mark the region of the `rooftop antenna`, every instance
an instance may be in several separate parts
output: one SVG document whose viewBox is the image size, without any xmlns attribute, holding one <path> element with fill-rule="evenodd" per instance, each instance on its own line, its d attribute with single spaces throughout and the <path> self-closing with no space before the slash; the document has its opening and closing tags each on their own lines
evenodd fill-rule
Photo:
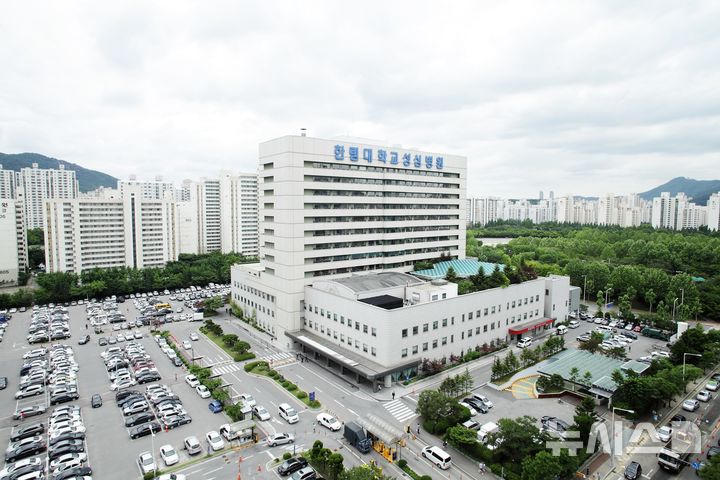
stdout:
<svg viewBox="0 0 720 480">
<path fill-rule="evenodd" d="M 299 134 L 303 137 L 306 137 L 307 130 L 306 128 L 302 128 L 300 129 L 301 133 Z"/>
</svg>

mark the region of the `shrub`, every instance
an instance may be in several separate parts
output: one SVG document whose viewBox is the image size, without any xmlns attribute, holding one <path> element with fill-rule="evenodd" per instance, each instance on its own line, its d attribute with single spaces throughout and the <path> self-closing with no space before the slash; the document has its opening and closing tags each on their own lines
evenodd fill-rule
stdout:
<svg viewBox="0 0 720 480">
<path fill-rule="evenodd" d="M 291 382 L 286 382 L 288 384 L 284 387 L 288 390 L 291 391 L 297 390 L 298 389 L 297 385 L 296 385 Z"/>
<path fill-rule="evenodd" d="M 253 370 L 257 367 L 262 367 L 267 368 L 268 365 L 266 361 L 257 361 L 255 362 L 250 362 L 246 364 L 245 363 L 244 369 L 247 373 Z"/>
<path fill-rule="evenodd" d="M 404 469 L 406 467 L 407 463 L 408 462 L 404 459 L 400 459 L 398 462 L 398 464 L 399 468 Z"/>
<path fill-rule="evenodd" d="M 308 394 L 304 391 L 298 391 L 300 392 L 296 392 L 295 395 L 298 399 L 304 399 L 308 397 Z"/>
<path fill-rule="evenodd" d="M 317 400 L 313 400 L 309 401 L 309 406 L 312 408 L 319 408 L 321 405 L 319 401 Z"/>
<path fill-rule="evenodd" d="M 291 458 L 292 456 L 293 455 L 289 452 L 285 452 L 283 455 L 283 460 L 287 460 Z"/>
</svg>

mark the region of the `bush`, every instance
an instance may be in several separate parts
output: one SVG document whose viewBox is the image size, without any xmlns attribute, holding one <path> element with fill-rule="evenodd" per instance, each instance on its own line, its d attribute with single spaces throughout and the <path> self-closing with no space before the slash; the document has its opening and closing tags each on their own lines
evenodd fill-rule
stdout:
<svg viewBox="0 0 720 480">
<path fill-rule="evenodd" d="M 319 408 L 321 405 L 319 401 L 317 400 L 313 400 L 309 401 L 309 406 L 312 408 Z"/>
<path fill-rule="evenodd" d="M 245 363 L 244 369 L 247 373 L 253 370 L 257 367 L 263 366 L 261 367 L 267 368 L 268 364 L 266 361 L 257 361 L 255 362 L 250 362 L 246 364 Z"/>
<path fill-rule="evenodd" d="M 296 392 L 295 395 L 297 398 L 302 400 L 303 399 L 308 397 L 308 394 L 304 391 L 298 391 L 300 392 Z"/>
<path fill-rule="evenodd" d="M 398 465 L 400 469 L 404 469 L 407 465 L 407 461 L 405 459 L 401 459 L 398 461 Z"/>
<path fill-rule="evenodd" d="M 283 460 L 287 460 L 291 458 L 292 456 L 293 455 L 289 452 L 285 452 L 283 455 Z"/>
<path fill-rule="evenodd" d="M 246 352 L 242 353 L 238 353 L 233 355 L 233 358 L 235 362 L 239 362 L 247 360 L 256 358 L 255 354 L 251 352 Z"/>
<path fill-rule="evenodd" d="M 288 384 L 284 387 L 288 390 L 291 391 L 297 390 L 298 389 L 297 385 L 296 385 L 291 382 L 286 382 Z"/>
</svg>

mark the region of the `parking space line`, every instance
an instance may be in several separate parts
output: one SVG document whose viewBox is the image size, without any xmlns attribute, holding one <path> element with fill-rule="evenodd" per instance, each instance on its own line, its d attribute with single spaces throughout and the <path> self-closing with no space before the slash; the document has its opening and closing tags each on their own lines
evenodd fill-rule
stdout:
<svg viewBox="0 0 720 480">
<path fill-rule="evenodd" d="M 225 467 L 223 466 L 217 468 L 204 473 L 203 475 L 208 475 L 223 469 Z"/>
</svg>

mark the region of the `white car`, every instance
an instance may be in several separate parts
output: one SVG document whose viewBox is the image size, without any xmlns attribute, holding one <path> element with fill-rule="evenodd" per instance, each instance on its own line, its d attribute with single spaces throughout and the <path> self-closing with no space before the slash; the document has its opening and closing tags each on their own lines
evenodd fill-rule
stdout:
<svg viewBox="0 0 720 480">
<path fill-rule="evenodd" d="M 316 418 L 318 423 L 323 426 L 333 431 L 339 431 L 342 427 L 341 423 L 331 415 L 325 412 L 318 414 Z"/>
<path fill-rule="evenodd" d="M 11 474 L 21 468 L 31 466 L 36 467 L 40 466 L 41 462 L 39 457 L 35 457 L 31 458 L 27 458 L 8 465 L 4 469 L 0 470 L 0 479 L 7 480 Z"/>
<path fill-rule="evenodd" d="M 150 452 L 144 452 L 139 455 L 137 462 L 142 475 L 158 470 L 156 465 L 153 457 Z"/>
<path fill-rule="evenodd" d="M 208 390 L 206 386 L 202 385 L 198 385 L 195 389 L 198 394 L 201 398 L 208 398 L 211 396 L 211 392 Z"/>
<path fill-rule="evenodd" d="M 157 480 L 186 480 L 186 476 L 183 474 L 164 474 L 158 477 L 157 476 Z"/>
<path fill-rule="evenodd" d="M 208 443 L 213 451 L 218 451 L 224 449 L 224 442 L 222 438 L 217 431 L 211 431 L 206 434 L 206 439 Z"/>
<path fill-rule="evenodd" d="M 51 461 L 49 466 L 50 470 L 54 472 L 58 471 L 62 471 L 80 466 L 82 466 L 86 460 L 86 453 L 70 453 L 69 454 L 65 454 Z"/>
<path fill-rule="evenodd" d="M 705 390 L 701 390 L 696 396 L 697 400 L 704 402 L 709 402 L 712 397 L 709 391 Z"/>
<path fill-rule="evenodd" d="M 460 405 L 468 409 L 470 413 L 471 416 L 473 416 L 477 415 L 478 412 L 471 406 L 467 403 L 463 402 L 459 402 Z"/>
<path fill-rule="evenodd" d="M 689 399 L 684 401 L 682 405 L 682 409 L 688 411 L 692 412 L 696 410 L 700 407 L 700 405 L 698 401 L 694 399 Z"/>
<path fill-rule="evenodd" d="M 164 462 L 166 466 L 170 466 L 175 464 L 179 462 L 179 457 L 177 453 L 171 445 L 167 444 L 160 447 L 160 455 Z"/>
<path fill-rule="evenodd" d="M 47 355 L 47 350 L 44 348 L 38 348 L 40 349 L 35 349 L 28 352 L 23 355 L 24 360 L 25 359 L 32 359 L 45 357 L 46 353 Z"/>
<path fill-rule="evenodd" d="M 657 429 L 656 434 L 657 439 L 662 442 L 668 442 L 670 439 L 672 435 L 672 430 L 673 429 L 666 425 Z"/>
<path fill-rule="evenodd" d="M 254 416 L 255 416 L 261 421 L 265 421 L 270 420 L 271 417 L 267 410 L 262 406 L 255 406 L 252 411 Z"/>
<path fill-rule="evenodd" d="M 240 399 L 241 399 L 244 406 L 250 407 L 254 407 L 256 404 L 256 402 L 252 395 L 244 393 L 240 395 Z"/>
<path fill-rule="evenodd" d="M 572 329 L 577 328 L 581 325 L 580 324 L 577 320 L 571 320 L 568 325 L 568 327 Z"/>
<path fill-rule="evenodd" d="M 185 375 L 185 380 L 188 385 L 193 388 L 197 387 L 200 383 L 196 376 L 191 374 L 190 374 L 186 376 Z"/>
<path fill-rule="evenodd" d="M 267 442 L 268 446 L 273 447 L 277 445 L 292 443 L 294 442 L 294 436 L 289 433 L 275 433 L 267 437 Z"/>
<path fill-rule="evenodd" d="M 190 350 L 192 347 L 192 345 L 190 341 L 189 340 L 185 340 L 182 345 L 185 350 Z"/>
<path fill-rule="evenodd" d="M 199 339 L 199 337 L 197 333 L 194 332 L 190 334 L 189 338 L 193 341 L 198 341 Z"/>
<path fill-rule="evenodd" d="M 520 339 L 517 343 L 517 347 L 520 348 L 525 348 L 531 345 L 532 343 L 532 338 L 527 337 Z"/>
</svg>

